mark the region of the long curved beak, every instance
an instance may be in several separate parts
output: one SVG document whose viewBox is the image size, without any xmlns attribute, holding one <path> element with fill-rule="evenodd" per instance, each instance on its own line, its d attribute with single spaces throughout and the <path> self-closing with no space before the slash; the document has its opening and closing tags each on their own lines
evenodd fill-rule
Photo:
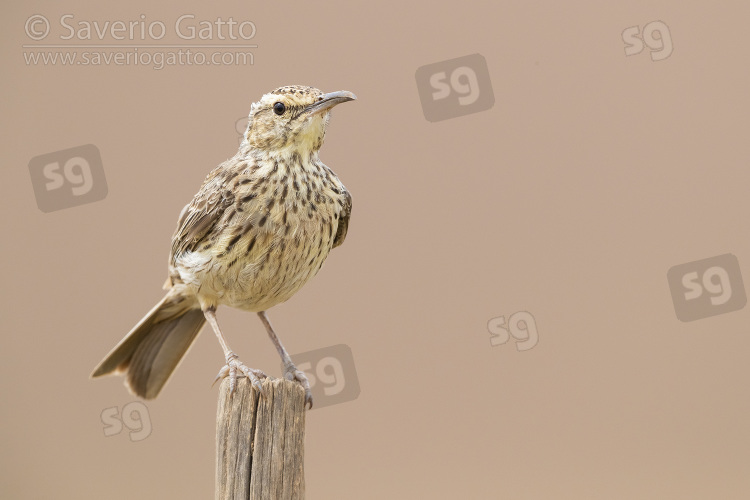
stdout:
<svg viewBox="0 0 750 500">
<path fill-rule="evenodd" d="M 356 100 L 356 96 L 352 92 L 346 91 L 337 91 L 329 93 L 323 95 L 321 99 L 305 108 L 304 113 L 309 114 L 324 112 L 341 103 L 349 101 Z"/>
</svg>

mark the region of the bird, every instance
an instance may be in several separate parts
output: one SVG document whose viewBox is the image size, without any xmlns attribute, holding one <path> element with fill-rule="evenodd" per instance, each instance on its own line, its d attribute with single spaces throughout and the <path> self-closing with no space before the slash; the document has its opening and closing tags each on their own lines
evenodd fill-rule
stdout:
<svg viewBox="0 0 750 500">
<path fill-rule="evenodd" d="M 229 377 L 230 395 L 235 393 L 238 374 L 246 377 L 263 396 L 261 380 L 268 377 L 263 371 L 246 366 L 229 347 L 216 318 L 216 309 L 221 305 L 257 313 L 282 360 L 285 378 L 300 383 L 305 391 L 305 407 L 312 408 L 312 394 L 307 377 L 294 364 L 270 323 L 266 310 L 289 299 L 318 272 L 332 249 L 342 245 L 347 235 L 352 207 L 352 197 L 335 173 L 319 159 L 319 155 L 333 106 L 357 99 L 349 90 L 325 93 L 313 87 L 293 85 L 280 87 L 264 95 L 251 106 L 244 137 L 236 154 L 209 173 L 194 198 L 182 210 L 171 242 L 165 295 L 104 358 L 91 374 L 92 378 L 110 374 L 125 375 L 125 386 L 135 395 L 145 399 L 156 398 L 207 321 L 222 347 L 225 363 L 215 379 Z"/>
</svg>

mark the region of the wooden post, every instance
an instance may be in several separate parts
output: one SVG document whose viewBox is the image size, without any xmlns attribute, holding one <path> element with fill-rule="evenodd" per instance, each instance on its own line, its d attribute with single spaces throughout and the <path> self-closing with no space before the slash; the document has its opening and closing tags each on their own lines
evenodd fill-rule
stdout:
<svg viewBox="0 0 750 500">
<path fill-rule="evenodd" d="M 216 439 L 217 443 L 216 478 L 215 500 L 304 499 L 304 428 L 305 424 L 304 391 L 300 384 L 283 379 L 263 379 L 262 384 L 267 396 L 262 398 L 245 377 L 238 379 L 235 394 L 230 398 L 228 378 L 221 383 L 217 415 Z"/>
</svg>

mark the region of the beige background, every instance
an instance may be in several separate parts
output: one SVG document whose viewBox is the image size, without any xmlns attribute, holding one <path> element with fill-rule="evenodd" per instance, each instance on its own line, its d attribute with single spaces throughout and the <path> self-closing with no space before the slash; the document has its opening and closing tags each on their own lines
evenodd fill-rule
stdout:
<svg viewBox="0 0 750 500">
<path fill-rule="evenodd" d="M 170 238 L 180 209 L 194 194 L 207 172 L 237 150 L 235 123 L 263 93 L 283 84 L 309 84 L 325 90 L 352 90 L 360 100 L 336 109 L 321 155 L 354 194 L 354 212 L 346 244 L 334 252 L 321 273 L 292 300 L 270 311 L 278 331 L 292 353 L 343 343 L 352 347 L 361 389 L 359 399 L 309 413 L 306 444 L 307 498 L 743 499 L 750 493 L 750 405 L 748 401 L 750 308 L 688 323 L 676 319 L 665 274 L 673 265 L 733 252 L 750 283 L 749 173 L 750 67 L 747 63 L 749 3 L 740 1 L 688 5 L 679 1 L 587 2 L 336 3 L 186 2 L 175 8 L 139 1 L 107 6 L 84 1 L 4 5 L 0 23 L 2 42 L 2 294 L 0 361 L 0 497 L 11 499 L 213 498 L 215 389 L 209 385 L 224 359 L 213 335 L 205 330 L 162 395 L 148 405 L 153 432 L 135 444 L 125 434 L 104 438 L 101 410 L 134 401 L 116 377 L 91 382 L 87 377 L 98 361 L 161 296 Z M 257 26 L 255 64 L 249 67 L 27 66 L 23 60 L 24 22 L 33 13 L 56 19 L 66 12 L 81 20 L 161 20 L 170 25 L 180 14 L 253 20 Z M 413 74 L 419 66 L 478 52 L 487 59 L 496 100 L 492 110 L 436 123 L 424 119 Z M 33 156 L 90 143 L 100 148 L 110 193 L 103 201 L 46 214 L 37 209 L 27 166 Z M 278 357 L 254 315 L 224 308 L 218 314 L 232 345 L 249 365 L 279 374 Z M 512 344 L 490 347 L 487 320 L 523 310 L 533 313 L 541 336 L 537 347 L 521 353 Z M 652 62 L 647 51 L 626 58 L 621 31 L 656 20 L 668 24 L 675 52 L 665 61 Z"/>
</svg>

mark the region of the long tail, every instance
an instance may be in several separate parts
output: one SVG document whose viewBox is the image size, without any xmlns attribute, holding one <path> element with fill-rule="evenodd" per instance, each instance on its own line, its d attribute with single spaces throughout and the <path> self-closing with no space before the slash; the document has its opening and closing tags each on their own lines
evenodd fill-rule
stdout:
<svg viewBox="0 0 750 500">
<path fill-rule="evenodd" d="M 157 396 L 181 361 L 206 320 L 196 300 L 183 296 L 173 288 L 120 342 L 100 363 L 91 375 L 92 378 L 114 373 L 126 375 L 125 384 L 133 394 L 151 400 Z"/>
</svg>

